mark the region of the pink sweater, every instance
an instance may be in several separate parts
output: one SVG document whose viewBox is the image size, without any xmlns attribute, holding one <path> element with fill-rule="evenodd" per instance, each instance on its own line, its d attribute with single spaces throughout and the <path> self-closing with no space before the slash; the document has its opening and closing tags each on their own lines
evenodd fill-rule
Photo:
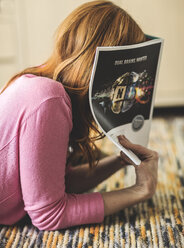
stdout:
<svg viewBox="0 0 184 248">
<path fill-rule="evenodd" d="M 60 83 L 50 79 L 27 74 L 19 78 L 0 95 L 0 224 L 10 225 L 15 223 L 28 213 L 31 219 L 33 224 L 41 230 L 53 230 L 83 224 L 102 222 L 104 217 L 104 206 L 103 199 L 100 193 L 72 194 L 66 194 L 65 189 L 66 159 L 68 147 L 69 135 L 72 129 L 72 120 L 71 103 L 69 97 Z"/>
</svg>

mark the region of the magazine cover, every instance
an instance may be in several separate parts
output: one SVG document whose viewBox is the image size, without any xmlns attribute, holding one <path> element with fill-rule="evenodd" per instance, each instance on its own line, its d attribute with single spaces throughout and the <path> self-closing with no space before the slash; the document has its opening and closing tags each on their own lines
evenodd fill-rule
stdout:
<svg viewBox="0 0 184 248">
<path fill-rule="evenodd" d="M 156 89 L 156 82 L 157 80 L 161 54 L 163 43 L 163 39 L 149 36 L 147 36 L 147 41 L 134 45 L 110 47 L 97 47 L 90 83 L 89 92 L 89 97 L 90 107 L 95 120 L 105 135 L 137 165 L 141 162 L 137 156 L 120 145 L 117 137 L 120 135 L 125 135 L 131 142 L 147 146 L 149 135 Z"/>
</svg>

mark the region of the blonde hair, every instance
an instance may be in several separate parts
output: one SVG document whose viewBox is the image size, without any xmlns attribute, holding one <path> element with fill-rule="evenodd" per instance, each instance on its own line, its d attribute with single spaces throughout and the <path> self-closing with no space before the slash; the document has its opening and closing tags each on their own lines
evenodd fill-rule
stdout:
<svg viewBox="0 0 184 248">
<path fill-rule="evenodd" d="M 109 1 L 92 1 L 82 5 L 73 11 L 59 26 L 56 32 L 55 39 L 55 44 L 53 52 L 48 60 L 43 64 L 44 66 L 28 68 L 14 76 L 5 86 L 3 91 L 17 78 L 22 75 L 27 73 L 31 73 L 35 75 L 48 77 L 60 82 L 61 82 L 70 97 L 72 102 L 73 122 L 73 129 L 70 138 L 70 144 L 73 148 L 73 153 L 70 157 L 72 161 L 76 161 L 76 156 L 81 152 L 88 160 L 90 165 L 93 166 L 96 160 L 95 152 L 96 148 L 94 141 L 103 136 L 98 131 L 91 114 L 88 101 L 88 90 L 90 77 L 96 48 L 98 46 L 118 46 L 139 43 L 145 41 L 145 35 L 137 24 L 126 11 L 117 6 L 113 3 Z M 98 134 L 95 138 L 90 136 L 90 131 L 93 130 Z"/>
</svg>

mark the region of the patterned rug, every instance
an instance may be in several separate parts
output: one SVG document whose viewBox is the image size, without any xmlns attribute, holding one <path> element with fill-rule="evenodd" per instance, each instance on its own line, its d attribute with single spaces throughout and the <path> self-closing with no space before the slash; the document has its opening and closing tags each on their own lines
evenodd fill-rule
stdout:
<svg viewBox="0 0 184 248">
<path fill-rule="evenodd" d="M 105 218 L 103 224 L 97 224 L 73 227 L 69 229 L 54 231 L 40 231 L 36 228 L 32 226 L 30 222 L 26 223 L 22 222 L 12 227 L 0 226 L 0 248 L 21 248 L 34 248 L 38 247 L 53 248 L 59 247 L 68 248 L 97 248 L 101 247 L 108 248 L 118 248 L 122 247 L 129 248 L 133 248 L 138 247 L 142 248 L 147 247 L 151 248 L 162 247 L 175 247 L 180 248 L 184 247 L 184 154 L 184 118 L 181 117 L 177 118 L 170 118 L 165 120 L 161 118 L 156 118 L 153 120 L 150 138 L 149 147 L 160 152 L 158 187 L 155 194 L 151 199 L 128 208 L 114 215 Z M 134 168 L 130 166 L 118 172 L 95 188 L 95 191 L 108 191 L 132 185 L 135 180 Z M 104 139 L 103 143 L 104 151 L 115 150 L 110 142 Z"/>
</svg>

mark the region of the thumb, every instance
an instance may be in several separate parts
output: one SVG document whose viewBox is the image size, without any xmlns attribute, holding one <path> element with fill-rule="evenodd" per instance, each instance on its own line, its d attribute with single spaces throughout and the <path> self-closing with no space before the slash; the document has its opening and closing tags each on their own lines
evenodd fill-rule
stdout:
<svg viewBox="0 0 184 248">
<path fill-rule="evenodd" d="M 133 161 L 124 153 L 121 151 L 120 154 L 120 161 L 121 165 L 126 166 L 130 165 L 134 165 Z"/>
</svg>

